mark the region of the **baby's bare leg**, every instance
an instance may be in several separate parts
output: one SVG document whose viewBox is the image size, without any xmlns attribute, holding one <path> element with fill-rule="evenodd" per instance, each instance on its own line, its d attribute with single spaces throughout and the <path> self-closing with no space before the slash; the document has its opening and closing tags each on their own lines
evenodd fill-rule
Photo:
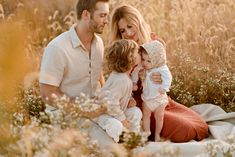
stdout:
<svg viewBox="0 0 235 157">
<path fill-rule="evenodd" d="M 163 127 L 164 109 L 165 110 L 166 105 L 162 105 L 160 106 L 154 111 L 154 115 L 156 124 L 155 131 L 155 141 L 160 141 L 160 134 Z"/>
<path fill-rule="evenodd" d="M 150 130 L 150 124 L 151 110 L 147 107 L 145 103 L 143 103 L 143 129 L 146 133 L 150 134 L 151 133 Z"/>
</svg>

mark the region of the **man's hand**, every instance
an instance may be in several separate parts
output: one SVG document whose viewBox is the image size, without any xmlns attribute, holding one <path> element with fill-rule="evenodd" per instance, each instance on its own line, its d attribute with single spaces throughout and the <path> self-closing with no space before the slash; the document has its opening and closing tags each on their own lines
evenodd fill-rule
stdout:
<svg viewBox="0 0 235 157">
<path fill-rule="evenodd" d="M 151 76 L 151 80 L 155 83 L 157 84 L 161 84 L 162 83 L 161 74 L 158 72 L 153 72 Z"/>
<path fill-rule="evenodd" d="M 79 116 L 80 116 L 93 119 L 94 118 L 95 118 L 104 114 L 107 113 L 107 108 L 105 107 L 101 107 L 94 112 L 90 112 L 78 111 L 80 110 L 77 111 L 78 115 Z"/>
</svg>

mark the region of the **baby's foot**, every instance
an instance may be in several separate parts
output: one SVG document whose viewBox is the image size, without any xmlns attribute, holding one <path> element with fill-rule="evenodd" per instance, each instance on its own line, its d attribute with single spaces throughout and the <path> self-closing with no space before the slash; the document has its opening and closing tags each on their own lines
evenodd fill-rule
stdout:
<svg viewBox="0 0 235 157">
<path fill-rule="evenodd" d="M 160 142 L 161 140 L 160 136 L 156 134 L 155 137 L 155 142 Z"/>
</svg>

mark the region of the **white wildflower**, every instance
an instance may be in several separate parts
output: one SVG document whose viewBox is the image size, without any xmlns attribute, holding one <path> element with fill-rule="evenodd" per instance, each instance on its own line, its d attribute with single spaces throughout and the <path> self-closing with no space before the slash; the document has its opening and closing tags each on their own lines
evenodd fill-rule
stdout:
<svg viewBox="0 0 235 157">
<path fill-rule="evenodd" d="M 32 72 L 28 74 L 24 77 L 24 88 L 26 89 L 30 89 L 28 88 L 32 87 L 33 83 L 38 80 L 39 76 L 39 73 L 37 72 Z"/>
<path fill-rule="evenodd" d="M 24 4 L 19 2 L 17 5 L 17 8 L 24 8 Z"/>
<path fill-rule="evenodd" d="M 4 11 L 2 4 L 0 4 L 0 19 L 4 19 L 5 18 Z"/>
<path fill-rule="evenodd" d="M 126 150 L 123 146 L 124 145 L 122 145 L 116 143 L 112 144 L 108 149 L 109 149 L 109 153 L 110 151 L 114 156 L 119 157 L 127 157 L 128 155 L 127 151 Z"/>
<path fill-rule="evenodd" d="M 59 12 L 60 11 L 56 10 L 53 15 L 52 18 L 52 19 L 56 19 L 56 18 L 59 14 Z"/>
</svg>

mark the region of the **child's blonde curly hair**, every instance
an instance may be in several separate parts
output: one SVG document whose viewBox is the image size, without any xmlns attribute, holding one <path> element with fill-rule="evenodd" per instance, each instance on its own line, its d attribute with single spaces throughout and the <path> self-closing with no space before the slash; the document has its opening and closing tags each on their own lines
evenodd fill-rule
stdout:
<svg viewBox="0 0 235 157">
<path fill-rule="evenodd" d="M 106 73 L 110 73 L 113 71 L 115 71 L 121 73 L 127 72 L 129 70 L 133 68 L 134 64 L 134 60 L 133 55 L 134 53 L 138 53 L 138 49 L 139 47 L 137 43 L 132 40 L 122 39 L 121 40 L 117 40 L 111 43 L 105 50 L 104 62 L 104 66 Z"/>
</svg>

